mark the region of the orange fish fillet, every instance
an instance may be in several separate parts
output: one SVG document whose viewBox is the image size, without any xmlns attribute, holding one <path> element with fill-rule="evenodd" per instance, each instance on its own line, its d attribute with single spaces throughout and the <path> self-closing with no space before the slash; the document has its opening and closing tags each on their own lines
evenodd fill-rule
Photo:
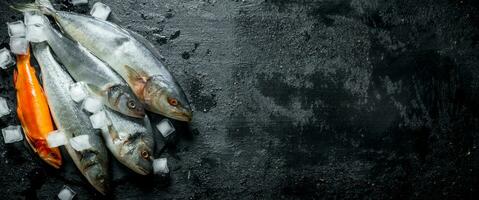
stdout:
<svg viewBox="0 0 479 200">
<path fill-rule="evenodd" d="M 17 55 L 17 68 L 14 72 L 14 82 L 17 93 L 17 111 L 18 117 L 21 122 L 26 139 L 35 152 L 46 162 L 53 167 L 58 168 L 62 165 L 62 160 L 59 148 L 49 148 L 46 140 L 49 133 L 54 130 L 54 127 L 47 101 L 42 88 L 35 74 L 35 70 L 30 63 L 30 51 L 29 49 L 27 55 Z"/>
</svg>

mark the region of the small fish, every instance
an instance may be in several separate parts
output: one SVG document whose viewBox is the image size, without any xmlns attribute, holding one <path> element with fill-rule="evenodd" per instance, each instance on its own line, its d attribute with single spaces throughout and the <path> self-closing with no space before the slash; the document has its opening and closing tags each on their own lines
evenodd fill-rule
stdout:
<svg viewBox="0 0 479 200">
<path fill-rule="evenodd" d="M 48 103 L 42 88 L 36 76 L 35 69 L 31 66 L 30 59 L 30 50 L 27 50 L 27 55 L 17 55 L 17 68 L 14 72 L 14 82 L 17 93 L 17 114 L 20 121 L 27 141 L 34 151 L 47 163 L 57 169 L 62 165 L 62 158 L 58 148 L 49 148 L 47 141 L 48 134 L 54 130 L 53 122 L 50 113 Z"/>
<path fill-rule="evenodd" d="M 79 44 L 65 37 L 51 26 L 47 19 L 45 18 L 42 26 L 48 43 L 59 60 L 65 67 L 71 76 L 78 82 L 85 82 L 90 92 L 100 98 L 107 107 L 126 115 L 138 118 L 143 118 L 145 114 L 143 103 L 140 102 L 126 82 L 113 70 L 109 66 L 86 50 L 86 49 Z"/>
<path fill-rule="evenodd" d="M 17 5 L 13 8 L 22 11 L 39 11 L 44 14 L 52 16 L 64 31 L 72 38 L 78 42 L 96 56 L 111 66 L 130 86 L 135 94 L 142 102 L 146 104 L 146 109 L 159 114 L 181 121 L 191 121 L 192 117 L 192 111 L 185 94 L 177 82 L 171 74 L 161 62 L 158 51 L 148 41 L 138 34 L 130 31 L 110 22 L 94 18 L 90 16 L 55 10 L 44 0 L 33 4 Z"/>
<path fill-rule="evenodd" d="M 81 151 L 77 151 L 68 143 L 64 146 L 77 167 L 95 189 L 104 195 L 109 189 L 108 157 L 108 153 L 98 130 L 93 129 L 89 118 L 85 112 L 81 110 L 80 106 L 73 101 L 69 95 L 69 86 L 74 83 L 71 77 L 61 67 L 54 58 L 46 42 L 45 43 L 32 44 L 33 51 L 36 59 L 41 67 L 43 84 L 45 92 L 53 119 L 58 129 L 64 132 L 68 140 L 75 137 L 83 135 L 88 135 L 91 148 Z"/>
<path fill-rule="evenodd" d="M 143 119 L 131 118 L 105 108 L 106 115 L 113 122 L 106 129 L 102 129 L 103 137 L 107 146 L 116 159 L 129 168 L 139 174 L 144 175 L 149 175 L 152 171 L 152 166 L 154 142 L 153 136 L 149 121 L 147 117 Z"/>
</svg>

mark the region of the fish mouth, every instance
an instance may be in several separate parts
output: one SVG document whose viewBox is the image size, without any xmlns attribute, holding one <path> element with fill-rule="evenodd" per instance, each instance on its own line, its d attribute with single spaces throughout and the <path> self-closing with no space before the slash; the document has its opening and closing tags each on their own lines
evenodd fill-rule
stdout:
<svg viewBox="0 0 479 200">
<path fill-rule="evenodd" d="M 151 170 L 148 170 L 142 167 L 139 166 L 138 165 L 134 171 L 139 174 L 142 175 L 147 175 L 151 173 Z"/>
<path fill-rule="evenodd" d="M 48 157 L 43 157 L 42 159 L 48 164 L 56 169 L 59 169 L 62 164 L 62 161 L 60 160 Z"/>
<path fill-rule="evenodd" d="M 190 111 L 186 111 L 188 112 L 176 112 L 171 115 L 166 115 L 166 116 L 176 120 L 187 122 L 191 122 L 192 118 L 192 112 Z"/>
</svg>

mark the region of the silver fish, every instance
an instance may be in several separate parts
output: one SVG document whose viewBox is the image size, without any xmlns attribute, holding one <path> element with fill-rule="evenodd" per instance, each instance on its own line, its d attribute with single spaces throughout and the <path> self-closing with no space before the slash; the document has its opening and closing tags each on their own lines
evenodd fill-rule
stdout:
<svg viewBox="0 0 479 200">
<path fill-rule="evenodd" d="M 107 63 L 121 76 L 127 81 L 133 91 L 140 100 L 146 104 L 146 109 L 151 111 L 177 120 L 186 121 L 191 121 L 192 113 L 189 103 L 183 91 L 175 79 L 160 61 L 159 54 L 147 40 L 136 34 L 108 21 L 100 20 L 89 16 L 67 12 L 54 10 L 49 5 L 39 2 L 35 4 L 14 5 L 15 9 L 22 11 L 39 11 L 44 14 L 52 16 L 60 26 L 62 30 L 96 56 Z"/>
<path fill-rule="evenodd" d="M 120 162 L 137 173 L 142 175 L 146 175 L 152 173 L 152 166 L 154 141 L 152 132 L 148 118 L 140 119 L 128 117 L 108 109 L 104 109 L 107 116 L 111 121 L 111 125 L 103 129 L 102 132 L 106 145 L 110 151 L 116 158 Z"/>
<path fill-rule="evenodd" d="M 143 118 L 145 115 L 144 106 L 138 99 L 124 80 L 106 64 L 86 50 L 86 49 L 79 44 L 65 37 L 51 26 L 46 18 L 45 18 L 42 26 L 48 43 L 59 60 L 65 67 L 71 76 L 78 82 L 80 81 L 85 83 L 92 93 L 101 99 L 106 106 L 116 111 L 132 117 Z"/>
<path fill-rule="evenodd" d="M 88 135 L 91 148 L 83 151 L 76 151 L 70 144 L 66 144 L 65 147 L 77 167 L 95 189 L 104 195 L 109 187 L 108 158 L 108 154 L 100 135 L 99 131 L 92 128 L 89 118 L 71 98 L 68 94 L 69 87 L 73 82 L 72 78 L 66 73 L 53 57 L 47 43 L 32 44 L 34 54 L 41 68 L 42 74 L 43 85 L 52 116 L 56 125 L 59 130 L 63 131 L 68 139 L 82 135 Z"/>
</svg>

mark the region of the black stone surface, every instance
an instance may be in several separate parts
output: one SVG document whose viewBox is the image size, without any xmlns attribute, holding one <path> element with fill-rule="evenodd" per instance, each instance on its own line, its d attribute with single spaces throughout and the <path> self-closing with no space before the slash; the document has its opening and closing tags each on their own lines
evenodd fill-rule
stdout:
<svg viewBox="0 0 479 200">
<path fill-rule="evenodd" d="M 170 178 L 125 176 L 115 178 L 111 199 L 474 199 L 478 192 L 479 178 L 478 130 L 479 64 L 479 5 L 472 0 L 187 0 L 116 0 L 104 2 L 113 9 L 112 20 L 141 34 L 154 43 L 165 58 L 165 63 L 184 88 L 196 112 L 190 128 L 177 123 L 181 132 L 160 144 L 166 146 L 157 152 L 169 158 Z M 53 199 L 65 183 L 78 192 L 77 199 L 98 199 L 102 196 L 93 191 L 75 170 L 59 172 L 46 167 L 21 143 L 6 145 L 0 142 L 0 195 L 6 199 Z M 11 69 L 0 72 L 0 95 L 8 99 L 12 108 L 15 103 Z M 14 2 L 29 2 L 8 0 L 0 3 L 0 23 L 17 20 L 22 16 L 6 6 Z M 59 9 L 87 12 L 89 6 L 75 7 L 59 1 Z M 0 127 L 19 123 L 13 113 L 1 119 Z M 8 46 L 6 25 L 0 27 L 1 48 Z"/>
</svg>

